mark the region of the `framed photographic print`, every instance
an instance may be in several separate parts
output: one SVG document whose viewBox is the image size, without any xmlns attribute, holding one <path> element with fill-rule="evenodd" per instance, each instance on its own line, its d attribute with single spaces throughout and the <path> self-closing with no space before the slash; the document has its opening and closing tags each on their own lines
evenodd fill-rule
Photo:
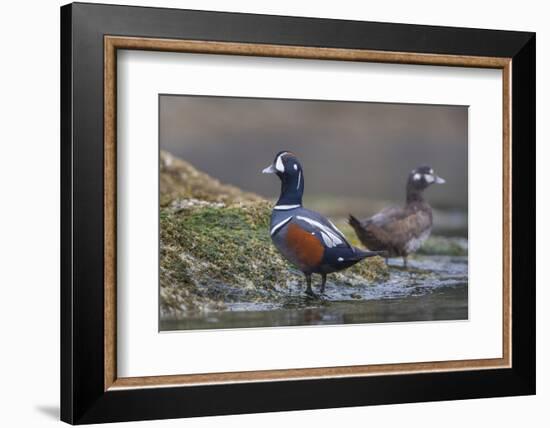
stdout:
<svg viewBox="0 0 550 428">
<path fill-rule="evenodd" d="M 535 394 L 535 35 L 531 33 L 75 3 L 61 8 L 62 193 L 61 386 L 62 420 L 74 424 Z"/>
</svg>

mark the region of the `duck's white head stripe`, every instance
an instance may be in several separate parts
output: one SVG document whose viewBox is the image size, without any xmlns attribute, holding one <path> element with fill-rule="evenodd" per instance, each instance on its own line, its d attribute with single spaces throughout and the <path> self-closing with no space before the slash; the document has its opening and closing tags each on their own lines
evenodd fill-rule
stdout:
<svg viewBox="0 0 550 428">
<path fill-rule="evenodd" d="M 424 180 L 425 178 L 426 182 L 431 183 L 435 181 L 435 179 L 433 175 L 429 174 L 425 174 L 424 176 Z"/>
<path fill-rule="evenodd" d="M 332 247 L 336 246 L 345 242 L 340 236 L 328 227 L 315 220 L 302 216 L 297 216 L 297 219 L 304 221 L 313 226 L 321 230 L 323 239 L 328 247 Z"/>
<path fill-rule="evenodd" d="M 283 152 L 278 156 L 276 160 L 275 165 L 276 170 L 282 173 L 284 173 L 285 169 L 284 165 L 282 161 L 282 157 L 288 152 Z"/>
<path fill-rule="evenodd" d="M 416 180 L 420 180 L 421 176 L 421 174 L 419 173 L 415 173 L 413 177 L 413 180 L 418 181 Z"/>
<path fill-rule="evenodd" d="M 297 185 L 296 189 L 299 190 L 301 182 L 301 171 L 299 171 L 299 173 Z"/>
<path fill-rule="evenodd" d="M 270 234 L 272 236 L 285 225 L 294 217 L 292 216 L 291 216 L 287 218 L 278 223 L 271 229 Z"/>
</svg>

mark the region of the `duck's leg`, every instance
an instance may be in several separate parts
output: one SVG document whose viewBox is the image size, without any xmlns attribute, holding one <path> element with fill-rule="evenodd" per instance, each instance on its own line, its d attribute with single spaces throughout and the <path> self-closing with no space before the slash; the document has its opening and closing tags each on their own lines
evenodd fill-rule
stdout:
<svg viewBox="0 0 550 428">
<path fill-rule="evenodd" d="M 327 274 L 323 273 L 322 276 L 322 280 L 320 288 L 320 293 L 324 295 L 326 282 L 327 276 Z"/>
<path fill-rule="evenodd" d="M 305 293 L 310 296 L 314 297 L 316 296 L 311 287 L 311 274 L 309 273 L 307 273 L 305 274 L 307 287 Z"/>
<path fill-rule="evenodd" d="M 403 255 L 404 268 L 407 269 L 408 269 L 408 262 L 407 257 L 408 257 L 406 254 L 404 257 Z"/>
</svg>

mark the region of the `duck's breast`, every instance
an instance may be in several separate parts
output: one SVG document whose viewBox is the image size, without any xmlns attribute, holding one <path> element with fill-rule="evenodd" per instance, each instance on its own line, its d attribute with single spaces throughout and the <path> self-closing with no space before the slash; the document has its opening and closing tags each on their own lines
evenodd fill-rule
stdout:
<svg viewBox="0 0 550 428">
<path fill-rule="evenodd" d="M 408 240 L 405 246 L 405 249 L 406 253 L 413 253 L 417 251 L 424 243 L 428 238 L 429 237 L 431 232 L 431 228 L 429 228 L 421 232 L 418 236 L 414 236 Z"/>
</svg>

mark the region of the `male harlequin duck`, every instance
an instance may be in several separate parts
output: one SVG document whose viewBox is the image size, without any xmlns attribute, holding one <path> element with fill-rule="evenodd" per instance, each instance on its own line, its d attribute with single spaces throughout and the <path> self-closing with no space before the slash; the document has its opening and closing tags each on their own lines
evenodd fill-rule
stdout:
<svg viewBox="0 0 550 428">
<path fill-rule="evenodd" d="M 276 155 L 274 163 L 266 168 L 261 172 L 277 174 L 281 181 L 281 194 L 272 212 L 270 230 L 270 234 L 274 245 L 283 256 L 305 274 L 307 285 L 306 293 L 311 296 L 315 296 L 311 288 L 311 277 L 313 273 L 321 274 L 322 278 L 320 292 L 324 293 L 327 274 L 345 269 L 368 257 L 380 254 L 376 251 L 365 251 L 352 247 L 341 232 L 329 220 L 318 213 L 302 207 L 302 198 L 304 190 L 304 176 L 302 167 L 296 156 L 288 151 L 282 151 Z"/>
<path fill-rule="evenodd" d="M 411 171 L 408 178 L 406 192 L 406 203 L 404 207 L 395 207 L 387 208 L 367 219 L 360 221 L 352 215 L 349 216 L 349 223 L 354 229 L 360 241 L 370 250 L 386 250 L 389 257 L 402 257 L 406 268 L 408 255 L 418 250 L 431 233 L 432 225 L 432 210 L 429 204 L 423 199 L 423 191 L 434 183 L 439 184 L 445 183 L 444 179 L 434 174 L 434 170 L 428 166 L 422 166 Z"/>
</svg>

